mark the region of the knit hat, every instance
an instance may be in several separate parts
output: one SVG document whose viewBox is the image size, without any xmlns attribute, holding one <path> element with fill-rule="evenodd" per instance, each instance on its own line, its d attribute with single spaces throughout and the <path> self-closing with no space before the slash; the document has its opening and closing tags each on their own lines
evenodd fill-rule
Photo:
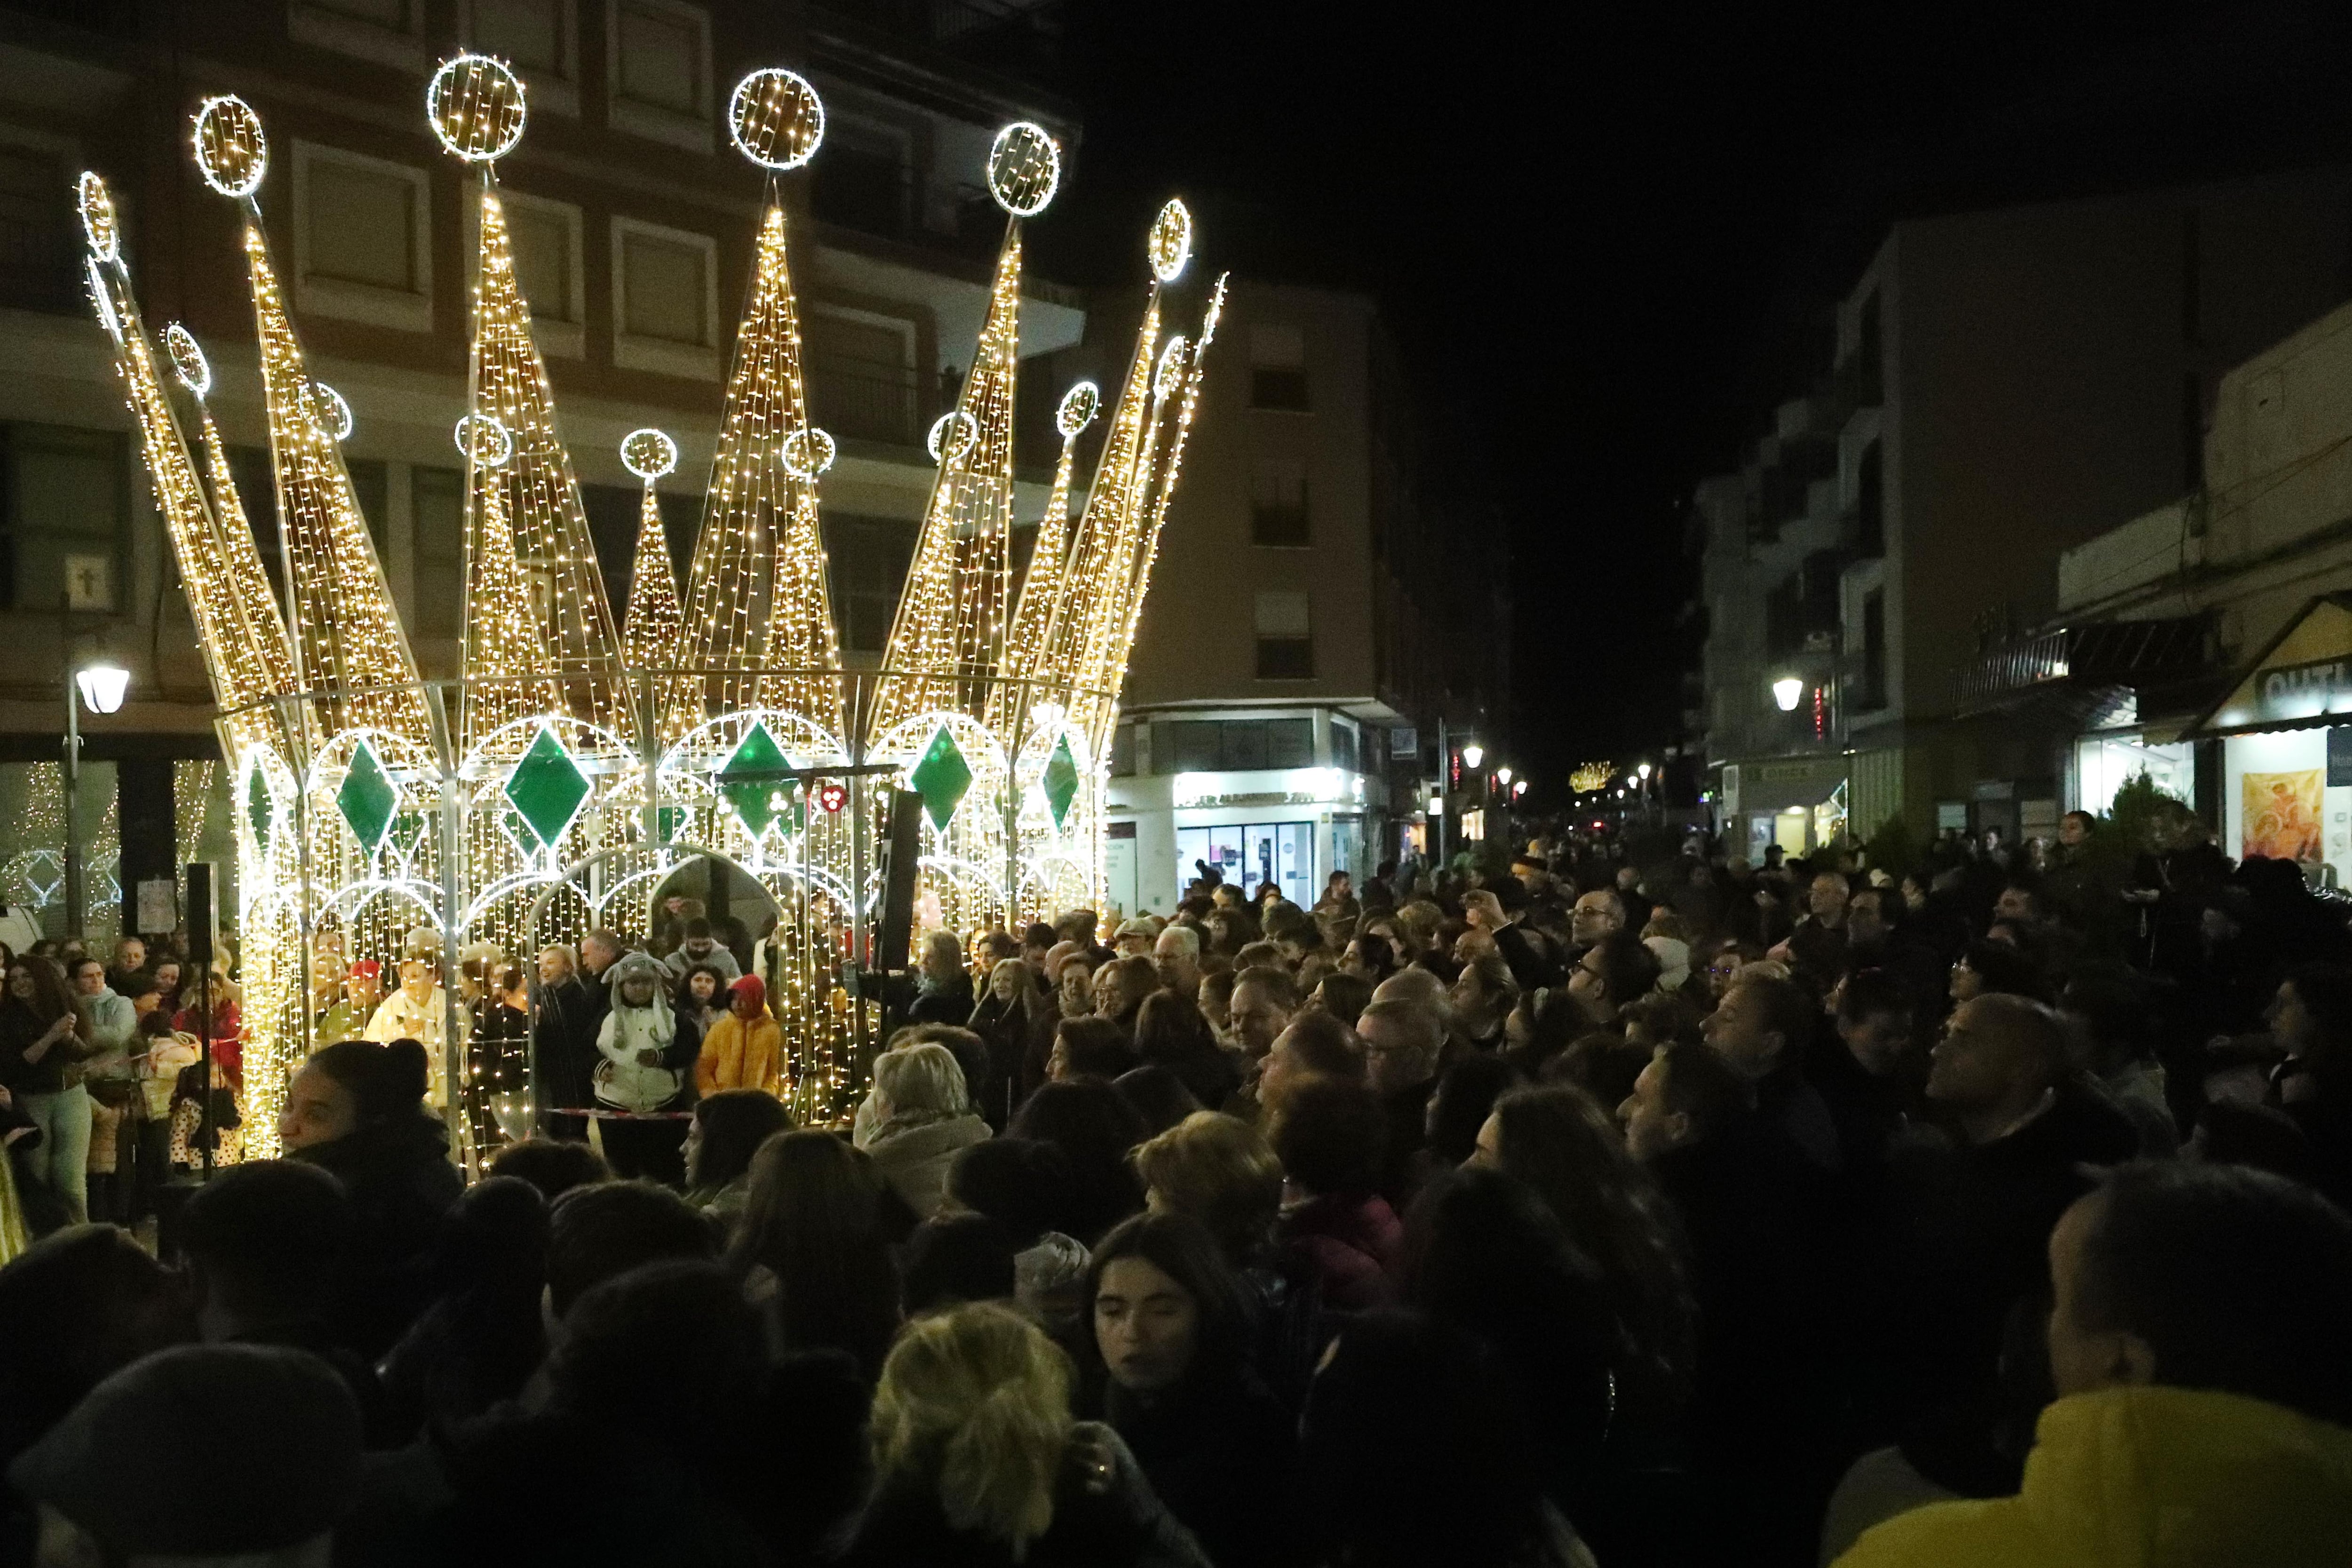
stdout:
<svg viewBox="0 0 2352 1568">
<path fill-rule="evenodd" d="M 665 996 L 675 978 L 661 961 L 642 951 L 635 951 L 623 955 L 605 970 L 603 979 L 609 994 L 617 1000 L 622 984 L 633 978 L 645 978 L 654 983 L 656 1000 Z"/>
<path fill-rule="evenodd" d="M 766 999 L 766 988 L 763 981 L 758 975 L 743 975 L 732 982 L 728 988 L 732 996 L 740 999 L 747 999 L 754 1012 L 764 1009 Z"/>
<path fill-rule="evenodd" d="M 326 1363 L 305 1352 L 278 1347 L 219 1344 L 179 1346 L 142 1358 L 109 1377 L 9 1468 L 8 1479 L 26 1498 L 49 1504 L 115 1554 L 197 1556 L 268 1552 L 299 1544 L 331 1530 L 357 1499 L 362 1441 L 357 1402 Z"/>
</svg>

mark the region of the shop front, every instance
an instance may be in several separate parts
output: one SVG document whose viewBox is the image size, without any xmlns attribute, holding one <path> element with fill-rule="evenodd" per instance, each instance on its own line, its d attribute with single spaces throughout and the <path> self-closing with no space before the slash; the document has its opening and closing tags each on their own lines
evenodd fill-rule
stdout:
<svg viewBox="0 0 2352 1568">
<path fill-rule="evenodd" d="M 2219 738 L 2221 743 L 2221 849 L 2240 860 L 2258 855 L 2297 862 L 2313 884 L 2338 888 L 2352 880 L 2352 595 L 2314 599 L 2253 661 L 2228 694 L 2198 723 L 2194 738 Z"/>
<path fill-rule="evenodd" d="M 1775 759 L 1726 763 L 1721 773 L 1724 821 L 1731 851 L 1760 865 L 1768 849 L 1777 845 L 1787 856 L 1803 855 L 1838 841 L 1846 830 L 1851 759 L 1842 755 Z"/>
</svg>

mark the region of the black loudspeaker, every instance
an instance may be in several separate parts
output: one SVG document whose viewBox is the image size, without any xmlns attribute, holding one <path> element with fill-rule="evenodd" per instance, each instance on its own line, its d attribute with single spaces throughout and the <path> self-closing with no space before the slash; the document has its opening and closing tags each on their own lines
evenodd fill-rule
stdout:
<svg viewBox="0 0 2352 1568">
<path fill-rule="evenodd" d="M 895 972 L 906 967 L 911 937 L 920 840 L 919 830 L 923 805 L 920 794 L 901 790 L 892 795 L 881 851 L 882 905 L 873 955 L 873 968 Z"/>
<path fill-rule="evenodd" d="M 186 920 L 189 935 L 187 959 L 193 964 L 207 964 L 215 962 L 219 929 L 217 887 L 215 866 L 209 862 L 188 862 L 185 868 Z"/>
</svg>

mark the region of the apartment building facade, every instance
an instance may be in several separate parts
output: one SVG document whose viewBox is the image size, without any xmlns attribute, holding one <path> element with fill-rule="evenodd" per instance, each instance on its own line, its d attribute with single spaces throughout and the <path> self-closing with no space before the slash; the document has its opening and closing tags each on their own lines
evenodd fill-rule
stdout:
<svg viewBox="0 0 2352 1568">
<path fill-rule="evenodd" d="M 129 257 L 151 322 L 184 321 L 209 351 L 217 414 L 267 561 L 278 571 L 277 528 L 236 205 L 204 188 L 188 157 L 187 117 L 205 95 L 234 91 L 261 113 L 272 163 L 257 199 L 314 370 L 352 408 L 347 462 L 424 674 L 454 675 L 463 580 L 463 468 L 450 432 L 464 405 L 478 185 L 429 136 L 422 100 L 435 64 L 463 47 L 499 54 L 526 80 L 530 125 L 499 173 L 520 274 L 614 605 L 626 605 L 641 493 L 616 452 L 626 431 L 653 425 L 677 438 L 683 457 L 662 498 L 675 565 L 682 572 L 698 527 L 736 324 L 750 279 L 763 175 L 730 146 L 723 117 L 733 82 L 761 66 L 787 65 L 811 79 L 827 108 L 826 141 L 806 174 L 784 176 L 812 415 L 840 444 L 824 498 L 834 595 L 849 658 L 878 659 L 935 470 L 922 440 L 971 362 L 1003 218 L 982 185 L 988 144 L 1008 120 L 1038 120 L 1070 147 L 1079 132 L 1066 104 L 973 60 L 1004 58 L 1039 19 L 1024 7 L 828 7 L 736 0 L 293 0 L 167 9 L 119 0 L 0 5 L 0 353 L 20 372 L 0 381 L 0 636 L 15 652 L 0 668 L 0 898 L 57 921 L 58 758 L 68 672 L 100 656 L 131 671 L 131 697 L 116 716 L 86 718 L 79 823 L 99 826 L 92 881 L 93 930 L 120 917 L 108 899 L 195 854 L 231 858 L 208 689 L 167 544 L 130 441 L 130 416 L 82 288 L 70 181 L 84 167 L 102 171 L 123 203 Z M 1086 314 L 1078 294 L 1033 276 L 1024 285 L 1021 352 L 1033 359 L 1081 342 Z M 1026 514 L 1043 510 L 1044 483 L 1021 487 Z"/>
<path fill-rule="evenodd" d="M 2072 702 L 2083 721 L 2054 745 L 2070 807 L 2102 812 L 2122 784 L 2142 773 L 2206 817 L 2226 855 L 2294 860 L 2315 885 L 2352 886 L 2352 304 L 2336 309 L 2227 372 L 2219 384 L 2200 486 L 2061 555 L 2055 569 L 2057 616 L 1998 653 L 1983 684 L 2014 704 Z M 2100 648 L 2173 647 L 2175 666 L 2159 671 L 2097 657 Z"/>
<path fill-rule="evenodd" d="M 1719 816 L 1751 854 L 1774 842 L 1797 850 L 1842 833 L 1865 839 L 1898 815 L 1919 837 L 1948 827 L 2018 837 L 2053 835 L 2066 793 L 2050 737 L 2079 728 L 2079 713 L 2020 710 L 1982 681 L 1982 660 L 2051 617 L 2059 553 L 2199 484 L 2221 370 L 2342 300 L 2352 282 L 2345 216 L 2352 173 L 2324 168 L 2236 181 L 1898 222 L 1833 311 L 1821 373 L 1803 395 L 1782 405 L 1740 470 L 1699 486 L 1692 512 L 1708 624 L 1701 721 Z M 2092 656 L 2155 659 L 2150 675 L 2179 673 L 2179 647 L 2088 650 Z"/>
<path fill-rule="evenodd" d="M 1126 910 L 1168 910 L 1202 864 L 1252 888 L 1271 879 L 1293 900 L 1311 904 L 1334 869 L 1362 878 L 1381 861 L 1427 850 L 1424 781 L 1435 778 L 1439 717 L 1457 741 L 1477 735 L 1500 747 L 1508 620 L 1500 531 L 1448 513 L 1421 458 L 1422 433 L 1392 343 L 1368 297 L 1238 279 L 1230 293 L 1185 465 L 1184 491 L 1164 535 L 1128 675 L 1110 778 L 1110 900 Z M 1133 316 L 1107 303 L 1094 316 L 1109 324 Z"/>
</svg>

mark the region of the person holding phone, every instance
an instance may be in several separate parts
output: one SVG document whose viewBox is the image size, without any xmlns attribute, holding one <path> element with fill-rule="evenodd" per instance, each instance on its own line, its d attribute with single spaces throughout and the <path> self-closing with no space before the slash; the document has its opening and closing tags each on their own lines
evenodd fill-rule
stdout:
<svg viewBox="0 0 2352 1568">
<path fill-rule="evenodd" d="M 31 1175 L 48 1188 L 64 1208 L 68 1224 L 87 1223 L 87 1164 L 93 1121 L 90 1098 L 83 1085 L 83 1063 L 100 1049 L 87 1037 L 82 1016 L 75 1007 L 56 964 L 45 959 L 25 959 L 6 970 L 5 996 L 0 999 L 0 1083 L 42 1135 L 26 1161 Z"/>
</svg>

